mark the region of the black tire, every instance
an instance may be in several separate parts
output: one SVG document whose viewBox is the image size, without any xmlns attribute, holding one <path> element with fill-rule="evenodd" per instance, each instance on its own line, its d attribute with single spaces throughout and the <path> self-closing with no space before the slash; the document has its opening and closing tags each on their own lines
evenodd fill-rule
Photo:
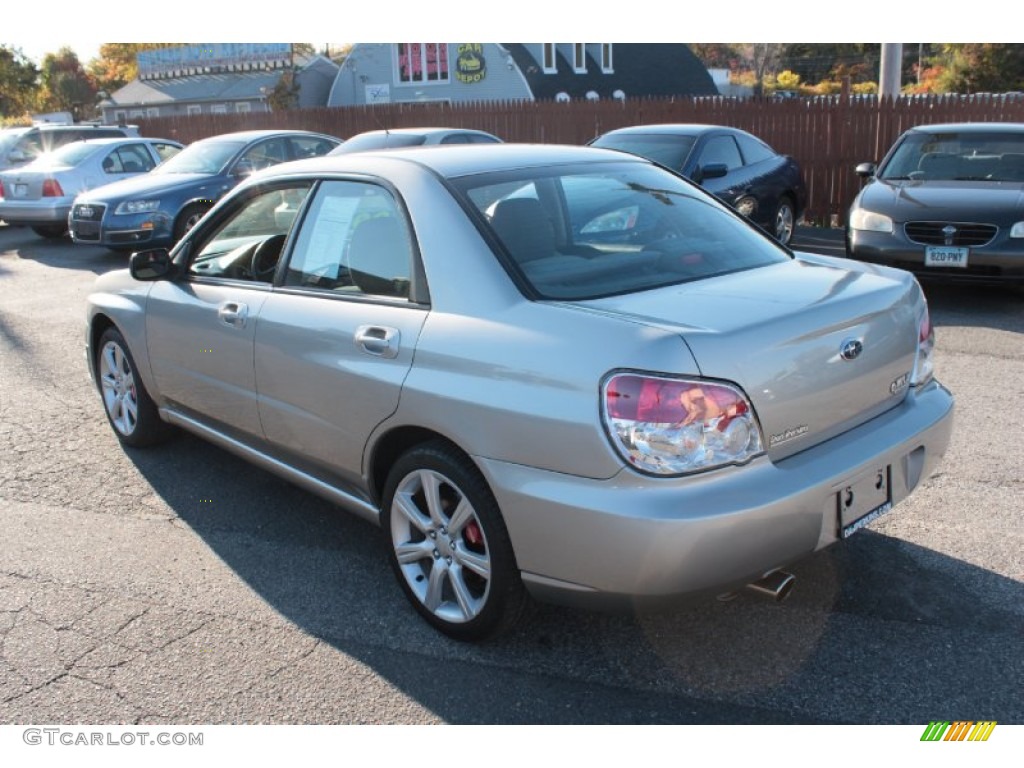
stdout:
<svg viewBox="0 0 1024 768">
<path fill-rule="evenodd" d="M 497 636 L 521 621 L 530 603 L 519 574 L 509 536 L 496 501 L 479 470 L 464 455 L 445 442 L 437 441 L 414 447 L 397 459 L 388 476 L 383 496 L 382 525 L 390 543 L 389 559 L 400 585 L 413 606 L 427 622 L 449 636 L 466 642 Z"/>
<path fill-rule="evenodd" d="M 780 199 L 773 214 L 771 222 L 772 226 L 772 233 L 779 242 L 788 246 L 792 241 L 796 226 L 796 216 L 794 203 L 788 195 L 784 195 Z"/>
<path fill-rule="evenodd" d="M 173 433 L 173 429 L 160 418 L 155 404 L 137 373 L 137 367 L 123 336 L 116 328 L 112 327 L 102 333 L 96 349 L 95 369 L 102 402 L 108 421 L 121 443 L 133 447 L 147 447 L 163 441 Z"/>
<path fill-rule="evenodd" d="M 175 222 L 174 231 L 174 236 L 175 242 L 180 241 L 187 233 L 202 217 L 209 210 L 210 206 L 198 203 L 194 203 L 185 207 L 179 214 Z"/>
<path fill-rule="evenodd" d="M 43 238 L 56 240 L 63 239 L 68 232 L 67 224 L 50 224 L 48 225 L 33 225 L 31 228 L 33 232 Z"/>
</svg>

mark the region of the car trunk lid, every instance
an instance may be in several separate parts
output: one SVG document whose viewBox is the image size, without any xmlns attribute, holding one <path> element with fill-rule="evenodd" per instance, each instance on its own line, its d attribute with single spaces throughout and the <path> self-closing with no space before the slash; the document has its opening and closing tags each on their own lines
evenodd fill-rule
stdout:
<svg viewBox="0 0 1024 768">
<path fill-rule="evenodd" d="M 898 404 L 906 394 L 916 355 L 919 290 L 914 281 L 898 272 L 860 265 L 845 266 L 826 260 L 798 259 L 783 263 L 677 286 L 584 302 L 590 309 L 617 314 L 678 332 L 691 349 L 703 377 L 734 382 L 743 388 L 757 413 L 764 435 L 764 447 L 773 459 L 783 458 L 846 431 Z"/>
</svg>

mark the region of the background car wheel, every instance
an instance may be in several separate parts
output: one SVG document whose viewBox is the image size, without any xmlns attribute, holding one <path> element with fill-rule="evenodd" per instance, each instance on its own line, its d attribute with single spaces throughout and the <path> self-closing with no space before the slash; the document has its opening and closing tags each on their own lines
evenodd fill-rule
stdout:
<svg viewBox="0 0 1024 768">
<path fill-rule="evenodd" d="M 791 199 L 785 196 L 778 202 L 773 220 L 773 232 L 777 240 L 786 246 L 791 242 L 795 229 L 795 210 Z"/>
<path fill-rule="evenodd" d="M 191 204 L 183 209 L 179 214 L 175 223 L 174 236 L 176 242 L 182 239 L 187 232 L 202 218 L 209 209 L 209 206 L 198 204 Z"/>
<path fill-rule="evenodd" d="M 388 556 L 401 587 L 415 608 L 429 623 L 451 637 L 462 640 L 480 640 L 503 632 L 521 619 L 528 604 L 508 534 L 497 504 L 487 484 L 470 460 L 445 442 L 433 442 L 411 449 L 394 464 L 385 486 L 382 523 L 391 543 Z"/>
<path fill-rule="evenodd" d="M 30 228 L 41 237 L 49 239 L 61 239 L 67 234 L 68 230 L 66 224 L 53 224 L 49 225 L 35 225 Z"/>
<path fill-rule="evenodd" d="M 135 447 L 145 447 L 162 441 L 172 432 L 171 427 L 160 419 L 156 406 L 138 376 L 135 362 L 121 333 L 115 328 L 111 327 L 102 334 L 97 349 L 96 369 L 100 392 L 107 418 L 121 443 Z"/>
</svg>

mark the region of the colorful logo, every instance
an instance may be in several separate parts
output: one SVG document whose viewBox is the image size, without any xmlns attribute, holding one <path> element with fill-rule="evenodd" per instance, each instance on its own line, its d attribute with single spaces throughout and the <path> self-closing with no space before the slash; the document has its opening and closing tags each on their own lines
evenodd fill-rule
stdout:
<svg viewBox="0 0 1024 768">
<path fill-rule="evenodd" d="M 987 741 L 998 722 L 995 721 L 957 721 L 953 722 L 947 721 L 931 721 L 926 728 L 920 740 L 925 741 Z"/>
</svg>

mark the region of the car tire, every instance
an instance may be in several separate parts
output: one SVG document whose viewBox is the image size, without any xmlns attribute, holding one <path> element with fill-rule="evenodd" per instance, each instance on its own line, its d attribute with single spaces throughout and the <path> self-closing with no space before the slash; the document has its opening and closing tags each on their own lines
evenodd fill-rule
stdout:
<svg viewBox="0 0 1024 768">
<path fill-rule="evenodd" d="M 68 232 L 67 224 L 51 224 L 49 225 L 33 225 L 31 228 L 34 233 L 43 238 L 56 240 L 63 239 Z"/>
<path fill-rule="evenodd" d="M 482 475 L 470 459 L 449 444 L 438 440 L 412 448 L 397 460 L 388 475 L 383 496 L 382 525 L 390 540 L 389 559 L 403 592 L 424 619 L 445 634 L 458 640 L 473 641 L 496 636 L 521 621 L 529 605 L 499 506 Z"/>
<path fill-rule="evenodd" d="M 772 233 L 778 241 L 784 245 L 789 245 L 794 235 L 796 224 L 795 208 L 791 197 L 783 196 L 778 203 L 772 218 Z"/>
<path fill-rule="evenodd" d="M 180 241 L 205 214 L 211 206 L 195 203 L 185 207 L 179 214 L 176 220 L 174 228 L 174 238 L 175 242 Z"/>
<path fill-rule="evenodd" d="M 164 441 L 173 431 L 172 427 L 162 420 L 154 403 L 137 372 L 137 367 L 123 336 L 116 328 L 110 327 L 102 334 L 97 345 L 95 367 L 97 381 L 107 419 L 121 443 L 133 447 L 146 447 Z"/>
</svg>

